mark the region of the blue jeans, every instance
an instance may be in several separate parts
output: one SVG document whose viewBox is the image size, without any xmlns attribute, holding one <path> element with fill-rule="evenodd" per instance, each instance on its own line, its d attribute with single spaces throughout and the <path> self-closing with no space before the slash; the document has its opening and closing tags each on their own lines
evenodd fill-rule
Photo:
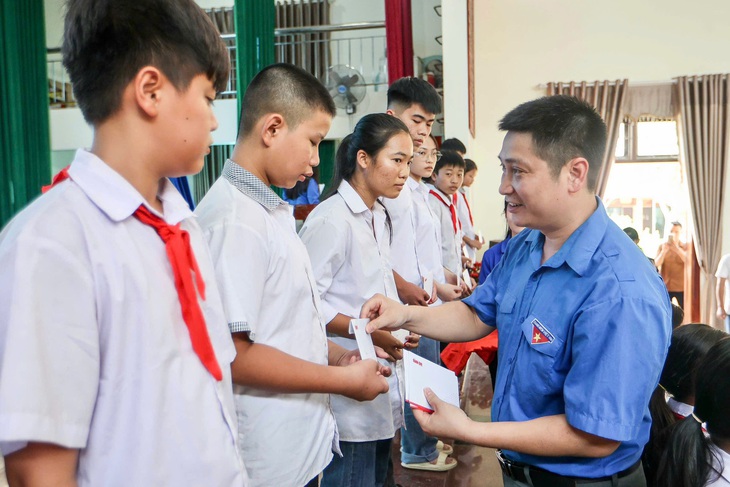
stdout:
<svg viewBox="0 0 730 487">
<path fill-rule="evenodd" d="M 725 331 L 726 333 L 730 333 L 730 315 L 727 315 L 725 319 Z"/>
<path fill-rule="evenodd" d="M 340 448 L 344 457 L 335 455 L 331 463 L 325 468 L 321 482 L 319 487 L 383 487 L 387 478 L 388 464 L 392 439 L 364 442 L 350 442 L 340 441 Z"/>
<path fill-rule="evenodd" d="M 405 403 L 404 414 L 405 428 L 401 428 L 401 462 L 406 464 L 417 463 L 430 462 L 438 458 L 439 453 L 436 447 L 437 442 L 437 438 L 429 436 L 423 431 L 413 415 L 410 405 Z M 421 336 L 418 347 L 412 351 L 422 357 L 435 363 L 440 364 L 439 341 Z"/>
</svg>

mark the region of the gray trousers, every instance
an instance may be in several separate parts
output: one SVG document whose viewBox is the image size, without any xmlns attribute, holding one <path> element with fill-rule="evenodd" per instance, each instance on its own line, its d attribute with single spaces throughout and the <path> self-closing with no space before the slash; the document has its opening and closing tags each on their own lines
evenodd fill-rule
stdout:
<svg viewBox="0 0 730 487">
<path fill-rule="evenodd" d="M 585 485 L 588 487 L 646 487 L 647 485 L 643 469 L 640 465 L 639 468 L 631 474 L 622 478 L 615 478 L 600 482 L 594 482 L 583 484 L 579 482 L 574 483 L 576 486 Z M 516 481 L 504 475 L 503 474 L 504 487 L 536 487 L 531 483 L 525 483 Z"/>
</svg>

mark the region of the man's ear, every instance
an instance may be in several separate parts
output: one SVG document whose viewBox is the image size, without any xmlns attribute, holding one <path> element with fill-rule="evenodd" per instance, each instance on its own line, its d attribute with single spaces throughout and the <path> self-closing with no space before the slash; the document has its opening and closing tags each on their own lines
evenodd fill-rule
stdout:
<svg viewBox="0 0 730 487">
<path fill-rule="evenodd" d="M 132 89 L 136 105 L 149 117 L 155 117 L 159 112 L 159 103 L 162 99 L 163 95 L 163 88 L 170 82 L 162 73 L 159 69 L 153 66 L 145 66 L 139 70 L 137 74 L 132 81 Z"/>
<path fill-rule="evenodd" d="M 567 163 L 569 191 L 574 193 L 579 191 L 586 187 L 588 182 L 589 162 L 584 158 L 578 157 L 571 160 Z"/>
<path fill-rule="evenodd" d="M 359 150 L 356 156 L 356 160 L 358 165 L 363 169 L 367 169 L 367 167 L 370 161 L 370 156 L 363 150 Z"/>
<path fill-rule="evenodd" d="M 394 110 L 390 108 L 389 107 L 386 111 L 386 114 L 393 116 L 396 116 L 396 114 Z"/>
<path fill-rule="evenodd" d="M 286 127 L 286 122 L 283 116 L 277 113 L 272 113 L 264 116 L 261 120 L 261 125 L 260 132 L 262 141 L 267 147 L 272 145 Z"/>
</svg>

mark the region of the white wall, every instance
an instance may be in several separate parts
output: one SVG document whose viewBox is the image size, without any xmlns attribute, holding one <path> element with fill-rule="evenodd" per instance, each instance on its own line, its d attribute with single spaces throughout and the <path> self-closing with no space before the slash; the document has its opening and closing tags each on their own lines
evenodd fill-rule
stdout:
<svg viewBox="0 0 730 487">
<path fill-rule="evenodd" d="M 497 192 L 500 174 L 497 158 L 503 136 L 496 128 L 499 119 L 518 104 L 545 94 L 537 85 L 550 81 L 593 80 L 627 78 L 631 81 L 660 81 L 683 75 L 730 72 L 730 30 L 726 27 L 730 14 L 730 3 L 723 0 L 698 0 L 690 4 L 683 0 L 588 2 L 569 0 L 552 0 L 548 2 L 536 0 L 487 1 L 475 0 L 476 137 L 470 144 L 468 152 L 481 168 L 473 190 L 475 217 L 486 238 L 501 238 L 504 226 L 501 214 L 503 203 Z M 447 25 L 447 16 L 465 4 L 467 0 L 444 0 L 444 52 L 446 71 L 450 72 L 458 67 L 451 61 L 465 56 L 458 41 L 452 46 L 446 36 L 458 36 L 459 26 Z M 447 135 L 458 135 L 451 130 L 455 112 L 467 116 L 463 104 L 452 109 L 451 87 L 447 85 Z M 730 198 L 725 198 L 723 250 L 730 252 Z M 458 74 L 466 79 L 466 68 Z"/>
</svg>

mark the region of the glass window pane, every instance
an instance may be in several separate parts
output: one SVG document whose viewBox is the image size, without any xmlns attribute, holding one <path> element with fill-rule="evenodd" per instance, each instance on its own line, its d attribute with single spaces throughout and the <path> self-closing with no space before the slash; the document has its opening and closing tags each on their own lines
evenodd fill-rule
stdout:
<svg viewBox="0 0 730 487">
<path fill-rule="evenodd" d="M 619 124 L 619 128 L 615 154 L 615 158 L 624 158 L 627 156 L 626 151 L 626 122 Z"/>
<path fill-rule="evenodd" d="M 637 157 L 672 156 L 676 157 L 678 154 L 678 145 L 676 127 L 676 121 L 654 121 L 650 122 L 638 122 L 637 127 Z"/>
</svg>

